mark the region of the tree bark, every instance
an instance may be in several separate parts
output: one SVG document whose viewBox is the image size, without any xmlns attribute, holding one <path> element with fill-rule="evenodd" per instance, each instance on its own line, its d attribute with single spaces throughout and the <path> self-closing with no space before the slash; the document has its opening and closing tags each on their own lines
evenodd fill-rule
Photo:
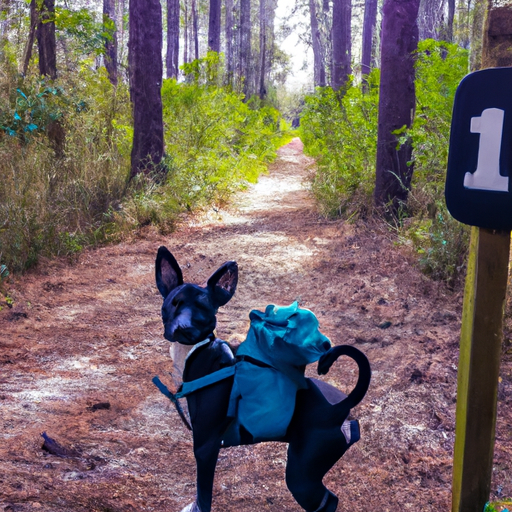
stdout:
<svg viewBox="0 0 512 512">
<path fill-rule="evenodd" d="M 188 4 L 188 0 L 184 0 L 183 4 L 184 26 L 184 37 L 183 60 L 184 64 L 189 62 L 188 54 L 189 42 L 188 44 L 189 28 L 188 30 L 189 23 Z"/>
<path fill-rule="evenodd" d="M 243 84 L 242 86 L 242 90 L 246 100 L 249 100 L 250 82 L 251 75 L 250 70 L 251 44 L 251 25 L 250 18 L 251 4 L 250 0 L 240 0 L 240 26 L 239 71 L 239 77 Z"/>
<path fill-rule="evenodd" d="M 225 28 L 226 50 L 225 54 L 226 58 L 226 83 L 229 87 L 233 85 L 234 66 L 233 58 L 234 54 L 233 49 L 233 27 L 234 23 L 233 8 L 233 0 L 225 0 Z"/>
<path fill-rule="evenodd" d="M 414 84 L 415 74 L 413 54 L 417 47 L 418 39 L 417 18 L 420 0 L 385 0 L 383 11 L 380 96 L 379 105 L 378 139 L 376 169 L 376 182 L 374 196 L 376 207 L 386 207 L 388 213 L 396 215 L 401 207 L 406 204 L 411 183 L 413 168 L 410 164 L 412 149 L 410 141 L 400 144 L 394 131 L 411 126 L 415 104 L 415 89 Z"/>
<path fill-rule="evenodd" d="M 130 89 L 133 106 L 133 116 L 134 132 L 131 159 L 131 178 L 142 172 L 147 173 L 163 174 L 163 169 L 160 165 L 164 151 L 161 91 L 163 67 L 162 60 L 162 19 L 161 6 L 159 0 L 130 0 L 129 17 L 130 36 L 129 41 Z"/>
<path fill-rule="evenodd" d="M 321 43 L 321 36 L 318 21 L 316 4 L 316 0 L 309 0 L 309 7 L 311 28 L 312 42 L 314 61 L 314 86 L 326 87 L 325 67 Z"/>
<path fill-rule="evenodd" d="M 334 0 L 333 5 L 333 21 L 332 34 L 333 46 L 333 65 L 332 88 L 337 91 L 345 85 L 351 72 L 351 0 Z"/>
<path fill-rule="evenodd" d="M 482 68 L 495 67 L 508 67 L 512 66 L 512 6 L 508 5 L 497 7 L 492 7 L 492 1 L 489 0 L 489 6 L 485 23 L 483 38 L 482 63 Z"/>
<path fill-rule="evenodd" d="M 38 20 L 38 13 L 36 0 L 31 0 L 30 7 L 30 23 L 29 32 L 25 46 L 22 59 L 21 64 L 19 71 L 22 76 L 26 75 L 32 54 Z"/>
<path fill-rule="evenodd" d="M 215 52 L 220 53 L 221 11 L 221 0 L 210 0 L 209 18 L 208 41 L 208 49 Z"/>
<path fill-rule="evenodd" d="M 445 7 L 445 0 L 420 0 L 418 19 L 419 39 L 422 40 L 431 38 L 437 40 L 442 39 L 446 39 L 443 32 L 445 31 L 444 21 Z"/>
<path fill-rule="evenodd" d="M 362 40 L 363 39 L 362 49 L 361 70 L 363 77 L 369 74 L 371 70 L 372 56 L 373 41 L 377 17 L 377 0 L 366 0 L 365 5 Z"/>
<path fill-rule="evenodd" d="M 192 0 L 192 6 L 191 4 L 192 14 L 192 26 L 193 32 L 194 54 L 194 59 L 197 60 L 199 59 L 199 45 L 198 22 L 198 14 L 197 9 L 196 0 Z"/>
<path fill-rule="evenodd" d="M 455 13 L 455 0 L 447 0 L 448 4 L 448 11 L 447 26 L 446 39 L 449 43 L 453 42 L 453 28 Z"/>
<path fill-rule="evenodd" d="M 260 0 L 260 54 L 259 77 L 259 96 L 262 101 L 266 95 L 265 82 L 266 69 L 267 37 L 266 7 L 266 0 Z"/>
<path fill-rule="evenodd" d="M 105 65 L 110 81 L 114 86 L 117 85 L 118 79 L 117 56 L 117 28 L 112 35 L 112 39 L 105 42 Z M 103 14 L 105 18 L 107 17 L 116 24 L 116 4 L 115 0 L 103 0 Z"/>
<path fill-rule="evenodd" d="M 166 58 L 167 78 L 178 78 L 179 68 L 179 35 L 180 13 L 180 4 L 179 0 L 167 0 L 167 45 Z"/>
<path fill-rule="evenodd" d="M 55 4 L 54 0 L 44 0 L 39 13 L 36 34 L 38 43 L 39 57 L 39 68 L 41 76 L 47 76 L 54 80 L 57 76 L 56 57 L 56 48 L 55 25 L 54 21 L 55 13 Z"/>
<path fill-rule="evenodd" d="M 487 4 L 488 4 L 487 0 L 476 0 L 473 10 L 473 17 L 471 31 L 470 67 L 470 71 L 475 71 L 480 70 L 482 58 L 482 43 L 483 39 L 484 25 L 486 18 Z"/>
<path fill-rule="evenodd" d="M 118 61 L 124 61 L 123 49 L 128 47 L 125 43 L 126 38 L 124 22 L 125 16 L 125 0 L 116 0 L 117 5 L 116 8 L 116 18 L 119 22 L 117 28 L 118 52 Z M 124 74 L 128 74 L 127 67 L 121 68 L 121 74 L 124 70 Z M 118 75 L 120 74 L 120 70 L 118 68 Z M 127 75 L 126 78 L 130 78 Z"/>
</svg>

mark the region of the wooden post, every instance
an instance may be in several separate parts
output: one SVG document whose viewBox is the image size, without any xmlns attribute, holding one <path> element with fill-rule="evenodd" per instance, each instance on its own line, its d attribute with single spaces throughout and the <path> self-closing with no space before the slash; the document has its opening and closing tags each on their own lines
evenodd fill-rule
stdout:
<svg viewBox="0 0 512 512">
<path fill-rule="evenodd" d="M 469 260 L 466 280 L 460 348 L 456 418 L 456 428 L 452 496 L 452 512 L 482 512 L 490 494 L 495 433 L 498 383 L 501 350 L 503 317 L 508 275 L 510 240 L 510 232 L 496 231 L 472 227 Z"/>
</svg>

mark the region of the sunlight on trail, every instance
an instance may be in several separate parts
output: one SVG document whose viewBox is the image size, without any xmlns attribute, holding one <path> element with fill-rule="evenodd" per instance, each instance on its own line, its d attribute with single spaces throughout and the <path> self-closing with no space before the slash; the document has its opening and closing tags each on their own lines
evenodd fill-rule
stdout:
<svg viewBox="0 0 512 512">
<path fill-rule="evenodd" d="M 270 176 L 262 176 L 257 184 L 251 186 L 244 200 L 240 202 L 240 211 L 244 213 L 248 213 L 271 209 L 275 211 L 277 209 L 294 208 L 298 207 L 297 203 L 292 200 L 297 200 L 297 192 L 302 191 L 307 191 L 306 185 L 303 182 L 294 180 L 279 174 L 274 174 Z"/>
</svg>

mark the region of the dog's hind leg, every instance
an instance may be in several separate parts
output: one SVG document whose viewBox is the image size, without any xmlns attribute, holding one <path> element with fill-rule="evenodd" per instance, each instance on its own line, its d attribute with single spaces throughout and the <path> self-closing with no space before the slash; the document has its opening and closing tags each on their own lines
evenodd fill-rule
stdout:
<svg viewBox="0 0 512 512">
<path fill-rule="evenodd" d="M 322 482 L 325 475 L 359 437 L 357 421 L 347 421 L 343 423 L 333 422 L 329 414 L 334 406 L 329 402 L 327 398 L 333 401 L 343 400 L 346 396 L 336 389 L 320 382 L 308 380 L 308 389 L 299 391 L 294 416 L 286 437 L 289 443 L 286 473 L 286 481 L 289 489 L 300 506 L 308 512 L 333 512 L 337 509 L 338 498 L 324 486 Z"/>
<path fill-rule="evenodd" d="M 294 439 L 290 444 L 288 450 L 288 458 L 286 470 L 286 482 L 290 491 L 300 506 L 308 512 L 335 512 L 339 499 L 323 485 L 322 481 L 324 476 L 346 451 L 347 444 L 340 429 L 338 433 L 330 432 L 311 432 L 300 439 Z"/>
</svg>

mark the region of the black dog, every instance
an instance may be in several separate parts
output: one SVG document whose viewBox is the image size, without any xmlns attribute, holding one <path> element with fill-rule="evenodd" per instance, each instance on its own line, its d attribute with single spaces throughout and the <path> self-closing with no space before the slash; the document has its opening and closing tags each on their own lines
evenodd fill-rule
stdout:
<svg viewBox="0 0 512 512">
<path fill-rule="evenodd" d="M 286 476 L 287 486 L 301 507 L 309 512 L 335 512 L 339 499 L 321 483 L 324 476 L 353 443 L 359 440 L 359 422 L 346 420 L 351 408 L 358 404 L 366 393 L 370 382 L 371 370 L 366 356 L 352 346 L 338 346 L 330 349 L 318 361 L 318 374 L 325 374 L 340 355 L 346 355 L 355 360 L 359 368 L 359 378 L 354 390 L 347 396 L 337 389 L 315 379 L 306 379 L 308 387 L 297 392 L 295 411 L 285 436 L 280 441 L 289 443 Z M 209 279 L 205 287 L 184 283 L 181 270 L 173 255 L 164 247 L 159 248 L 156 260 L 156 284 L 163 297 L 162 316 L 167 340 L 187 345 L 198 345 L 189 353 L 183 376 L 183 383 L 189 383 L 223 369 L 227 369 L 237 362 L 228 344 L 214 337 L 217 310 L 231 299 L 235 291 L 238 278 L 238 268 L 235 262 L 224 263 Z M 194 451 L 197 468 L 197 499 L 181 512 L 210 512 L 215 469 L 220 448 L 224 445 L 224 437 L 231 420 L 227 415 L 233 377 L 229 377 L 187 395 L 188 406 L 193 432 Z M 241 440 L 240 445 L 254 442 L 250 438 Z"/>
</svg>

